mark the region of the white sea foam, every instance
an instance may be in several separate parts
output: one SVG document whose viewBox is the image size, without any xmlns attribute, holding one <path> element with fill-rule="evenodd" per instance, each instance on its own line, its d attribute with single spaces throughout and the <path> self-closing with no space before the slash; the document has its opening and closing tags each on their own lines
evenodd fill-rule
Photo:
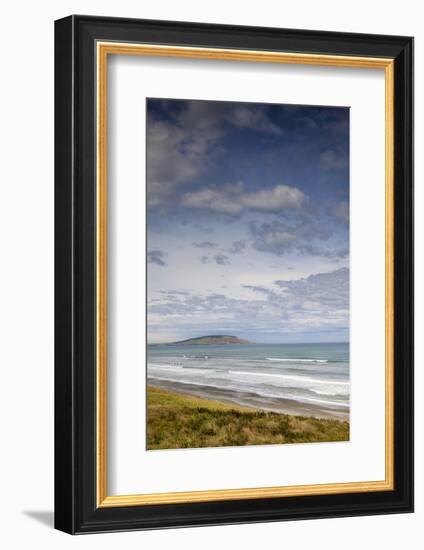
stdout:
<svg viewBox="0 0 424 550">
<path fill-rule="evenodd" d="M 154 368 L 165 370 L 181 370 L 183 367 L 180 365 L 167 364 L 155 363 L 153 364 L 149 363 L 148 367 L 149 369 Z"/>
<path fill-rule="evenodd" d="M 328 363 L 328 361 L 323 359 L 308 359 L 288 358 L 273 358 L 269 357 L 271 358 L 265 358 L 269 361 L 281 362 L 300 363 Z"/>
<path fill-rule="evenodd" d="M 277 378 L 296 381 L 305 382 L 316 384 L 338 385 L 343 386 L 349 386 L 349 382 L 329 380 L 318 379 L 307 377 L 292 375 L 281 374 L 261 373 L 256 373 L 244 371 L 229 371 L 230 374 L 240 375 L 268 377 Z"/>
<path fill-rule="evenodd" d="M 258 390 L 254 391 L 251 389 L 249 393 L 259 398 L 284 399 L 295 401 L 301 403 L 314 403 L 328 406 L 332 408 L 349 408 L 349 403 L 347 402 L 332 401 L 323 399 L 314 398 L 302 395 L 292 394 L 283 395 L 279 394 L 275 394 L 265 391 Z M 217 390 L 230 390 L 239 393 L 238 388 L 234 387 L 230 385 L 223 387 L 220 385 L 209 383 L 203 383 L 200 385 L 196 384 L 191 381 L 186 381 L 178 379 L 154 377 L 156 381 L 161 382 L 175 383 L 183 385 L 198 386 L 199 390 L 206 388 L 211 388 Z"/>
<path fill-rule="evenodd" d="M 229 347 L 200 349 L 190 353 L 185 350 L 180 354 L 174 349 L 170 350 L 164 349 L 157 353 L 155 348 L 149 351 L 147 373 L 150 383 L 167 384 L 181 384 L 185 387 L 192 386 L 193 390 L 201 395 L 209 395 L 219 397 L 220 392 L 235 401 L 240 400 L 246 404 L 250 402 L 255 406 L 279 410 L 281 401 L 286 400 L 299 403 L 299 409 L 319 407 L 341 411 L 349 410 L 350 383 L 349 378 L 349 359 L 345 349 L 339 346 L 325 347 L 318 349 L 305 347 L 305 355 L 302 350 L 296 351 L 302 358 L 290 357 L 292 352 L 281 347 L 278 351 L 274 345 L 267 349 L 262 345 L 237 349 Z M 321 360 L 316 357 L 326 357 Z"/>
<path fill-rule="evenodd" d="M 325 395 L 329 397 L 334 396 L 342 396 L 347 394 L 334 392 L 328 391 L 323 391 L 315 389 L 309 388 L 309 391 L 319 395 Z"/>
<path fill-rule="evenodd" d="M 334 407 L 349 408 L 349 403 L 343 402 L 339 402 L 327 400 L 301 396 L 299 399 L 296 399 L 297 396 L 293 396 L 292 399 L 302 401 L 317 403 Z"/>
</svg>

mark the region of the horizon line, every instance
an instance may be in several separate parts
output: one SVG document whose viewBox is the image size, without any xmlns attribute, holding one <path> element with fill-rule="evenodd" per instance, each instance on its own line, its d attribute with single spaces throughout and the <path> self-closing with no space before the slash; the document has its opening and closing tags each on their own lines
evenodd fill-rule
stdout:
<svg viewBox="0 0 424 550">
<path fill-rule="evenodd" d="M 243 345 L 255 344 L 257 345 L 261 344 L 282 345 L 312 344 L 349 344 L 351 340 L 345 341 L 308 341 L 286 342 L 280 342 L 250 341 Z M 173 344 L 180 343 L 190 340 L 194 340 L 203 337 L 196 337 L 186 338 L 182 340 L 171 341 L 151 342 L 146 342 L 147 345 L 169 345 Z M 205 338 L 211 336 L 204 336 Z M 228 335 L 221 335 L 224 336 L 230 336 Z M 220 334 L 215 336 L 221 336 Z M 210 345 L 209 343 L 205 345 Z"/>
</svg>

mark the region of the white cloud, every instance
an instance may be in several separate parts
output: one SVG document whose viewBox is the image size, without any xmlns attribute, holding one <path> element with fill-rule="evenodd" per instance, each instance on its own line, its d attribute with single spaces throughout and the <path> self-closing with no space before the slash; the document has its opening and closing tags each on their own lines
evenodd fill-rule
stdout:
<svg viewBox="0 0 424 550">
<path fill-rule="evenodd" d="M 285 185 L 278 185 L 273 188 L 261 190 L 253 193 L 246 193 L 242 198 L 242 203 L 243 205 L 257 210 L 270 211 L 274 212 L 286 208 L 299 208 L 301 205 L 305 197 L 304 193 L 296 187 L 292 187 Z"/>
<path fill-rule="evenodd" d="M 196 248 L 207 249 L 211 249 L 216 248 L 217 244 L 210 241 L 203 241 L 201 242 L 193 242 L 193 244 Z"/>
<path fill-rule="evenodd" d="M 289 253 L 295 252 L 311 256 L 318 256 L 329 261 L 337 261 L 347 257 L 349 252 L 347 243 L 334 238 L 333 231 L 319 221 L 313 222 L 307 219 L 295 224 L 289 224 L 285 222 L 275 220 L 269 223 L 256 224 L 254 223 L 250 224 L 250 229 L 253 240 L 252 245 L 256 250 L 273 254 L 280 256 Z"/>
<path fill-rule="evenodd" d="M 209 188 L 198 191 L 185 194 L 182 198 L 182 205 L 186 207 L 211 210 L 228 214 L 239 214 L 242 209 L 241 204 L 231 199 L 235 196 L 224 191 Z"/>
<path fill-rule="evenodd" d="M 279 229 L 272 229 L 263 235 L 263 244 L 267 247 L 274 247 L 283 248 L 287 247 L 293 243 L 296 239 L 296 235 L 288 231 L 283 230 Z"/>
<path fill-rule="evenodd" d="M 230 259 L 226 255 L 222 254 L 218 254 L 213 257 L 218 265 L 226 265 L 230 263 Z"/>
<path fill-rule="evenodd" d="M 177 125 L 161 121 L 149 121 L 147 128 L 147 185 L 149 205 L 156 206 L 162 203 L 165 198 L 173 193 L 176 187 L 192 181 L 199 176 L 207 166 L 207 158 L 212 159 L 220 132 L 215 128 L 211 127 L 207 129 L 203 127 L 194 129 L 190 131 Z"/>
<path fill-rule="evenodd" d="M 229 127 L 246 128 L 274 135 L 281 135 L 283 130 L 269 119 L 265 108 L 257 105 L 253 106 L 230 103 L 203 101 L 185 101 L 183 109 L 168 120 L 160 120 L 149 114 L 147 128 L 147 176 L 149 205 L 153 207 L 161 205 L 167 197 L 172 196 L 178 187 L 192 182 L 204 172 L 217 155 L 223 151 L 221 141 Z"/>
<path fill-rule="evenodd" d="M 251 192 L 244 191 L 244 184 L 237 184 L 234 186 L 228 186 L 222 189 L 217 189 L 209 188 L 185 194 L 182 198 L 182 204 L 187 207 L 210 210 L 230 214 L 238 214 L 243 210 L 248 209 L 266 212 L 277 212 L 289 208 L 299 208 L 305 199 L 304 193 L 298 188 L 280 184 L 272 188 Z"/>
<path fill-rule="evenodd" d="M 348 339 L 349 315 L 349 269 L 343 268 L 325 273 L 318 273 L 298 280 L 277 281 L 271 286 L 244 286 L 253 293 L 250 298 L 240 298 L 216 292 L 205 294 L 198 294 L 191 292 L 179 293 L 174 291 L 162 292 L 160 298 L 149 303 L 149 326 L 150 336 L 156 341 L 161 339 L 161 334 L 174 330 L 177 335 L 187 337 L 203 332 L 226 330 L 232 333 L 249 337 L 257 341 L 273 341 L 277 342 L 314 339 Z"/>
<path fill-rule="evenodd" d="M 232 109 L 228 118 L 228 121 L 235 126 L 241 128 L 250 128 L 262 132 L 277 135 L 282 135 L 282 131 L 280 127 L 273 123 L 272 123 L 264 110 L 243 105 L 239 105 Z"/>
<path fill-rule="evenodd" d="M 165 253 L 159 250 L 153 250 L 148 252 L 147 253 L 147 261 L 148 263 L 152 263 L 161 266 L 165 266 L 168 264 L 164 261 L 164 257 L 167 255 Z"/>
<path fill-rule="evenodd" d="M 237 240 L 233 242 L 231 246 L 228 250 L 231 254 L 236 254 L 240 253 L 245 250 L 246 246 L 246 241 L 243 239 L 239 240 Z"/>
<path fill-rule="evenodd" d="M 331 211 L 334 216 L 335 217 L 340 220 L 347 222 L 349 221 L 349 205 L 346 201 L 342 201 L 333 206 L 333 207 Z"/>
<path fill-rule="evenodd" d="M 335 154 L 337 153 L 333 150 L 327 150 L 321 154 L 320 159 L 320 163 L 321 167 L 328 170 L 344 168 L 346 165 L 346 160 L 343 156 Z"/>
</svg>

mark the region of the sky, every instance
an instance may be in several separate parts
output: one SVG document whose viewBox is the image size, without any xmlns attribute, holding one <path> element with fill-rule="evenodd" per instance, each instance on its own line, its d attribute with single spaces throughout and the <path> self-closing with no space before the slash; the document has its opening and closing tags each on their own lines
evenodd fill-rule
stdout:
<svg viewBox="0 0 424 550">
<path fill-rule="evenodd" d="M 260 343 L 343 342 L 349 341 L 349 108 L 165 99 L 148 98 L 147 103 L 146 153 L 147 167 L 147 248 L 148 342 L 153 343 L 169 342 L 209 334 L 229 334 Z"/>
</svg>

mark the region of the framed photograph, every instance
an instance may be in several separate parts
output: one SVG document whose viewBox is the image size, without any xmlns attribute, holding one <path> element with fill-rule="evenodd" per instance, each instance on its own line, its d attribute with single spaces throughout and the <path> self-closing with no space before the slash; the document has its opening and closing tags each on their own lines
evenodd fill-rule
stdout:
<svg viewBox="0 0 424 550">
<path fill-rule="evenodd" d="M 412 233 L 413 149 L 413 38 L 403 37 L 76 16 L 58 20 L 55 26 L 55 304 L 55 526 L 71 534 L 111 531 L 406 512 L 413 510 L 413 265 Z"/>
</svg>

